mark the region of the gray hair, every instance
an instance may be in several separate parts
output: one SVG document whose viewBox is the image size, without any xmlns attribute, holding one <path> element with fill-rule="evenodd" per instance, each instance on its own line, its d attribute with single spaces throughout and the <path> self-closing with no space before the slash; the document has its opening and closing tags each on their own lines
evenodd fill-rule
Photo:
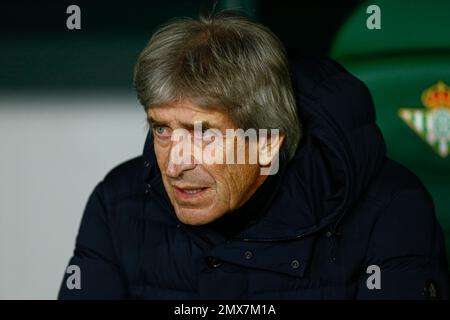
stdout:
<svg viewBox="0 0 450 320">
<path fill-rule="evenodd" d="M 156 105 L 161 105 L 185 99 L 205 108 L 220 108 L 226 111 L 237 126 L 245 130 L 252 128 L 257 129 L 278 129 L 285 138 L 283 150 L 288 161 L 292 158 L 301 138 L 301 126 L 299 121 L 284 47 L 278 38 L 266 27 L 241 16 L 230 13 L 222 12 L 205 16 L 201 16 L 197 19 L 183 18 L 171 21 L 156 31 L 140 55 L 135 67 L 134 84 L 140 102 L 146 110 Z"/>
</svg>

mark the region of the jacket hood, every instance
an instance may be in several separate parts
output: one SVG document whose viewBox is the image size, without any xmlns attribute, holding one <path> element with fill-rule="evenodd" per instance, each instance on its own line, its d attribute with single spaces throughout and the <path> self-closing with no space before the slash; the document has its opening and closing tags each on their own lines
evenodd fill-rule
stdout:
<svg viewBox="0 0 450 320">
<path fill-rule="evenodd" d="M 302 140 L 293 159 L 289 161 L 280 178 L 270 205 L 260 220 L 246 229 L 237 236 L 241 239 L 259 241 L 274 241 L 298 238 L 326 227 L 334 228 L 345 214 L 364 192 L 371 180 L 380 168 L 385 158 L 386 148 L 383 137 L 376 123 L 374 105 L 370 94 L 366 86 L 334 61 L 327 59 L 316 59 L 290 63 L 293 83 L 303 135 Z M 148 180 L 157 166 L 150 135 L 148 135 L 144 151 L 144 159 L 151 163 L 153 170 L 146 170 L 144 180 Z"/>
<path fill-rule="evenodd" d="M 377 125 L 373 100 L 366 86 L 337 63 L 328 59 L 312 59 L 291 63 L 292 80 L 303 134 L 302 141 L 294 157 L 288 164 L 276 197 L 267 215 L 258 224 L 244 232 L 243 237 L 269 241 L 298 238 L 326 227 L 334 230 L 343 216 L 361 196 L 380 168 L 385 158 L 386 148 L 382 134 Z"/>
</svg>

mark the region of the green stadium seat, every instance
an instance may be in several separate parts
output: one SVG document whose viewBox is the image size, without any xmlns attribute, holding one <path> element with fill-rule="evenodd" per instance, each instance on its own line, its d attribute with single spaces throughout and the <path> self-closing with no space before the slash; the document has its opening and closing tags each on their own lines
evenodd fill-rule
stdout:
<svg viewBox="0 0 450 320">
<path fill-rule="evenodd" d="M 337 34 L 332 47 L 331 56 L 366 83 L 372 93 L 376 108 L 377 120 L 386 140 L 389 157 L 400 162 L 419 176 L 433 197 L 438 218 L 444 230 L 448 255 L 450 258 L 450 88 L 446 85 L 450 85 L 450 1 L 408 1 L 404 0 L 386 1 L 372 1 L 360 5 L 343 24 Z M 378 5 L 381 13 L 381 29 L 369 30 L 366 26 L 366 21 L 370 15 L 366 11 L 369 5 Z"/>
</svg>

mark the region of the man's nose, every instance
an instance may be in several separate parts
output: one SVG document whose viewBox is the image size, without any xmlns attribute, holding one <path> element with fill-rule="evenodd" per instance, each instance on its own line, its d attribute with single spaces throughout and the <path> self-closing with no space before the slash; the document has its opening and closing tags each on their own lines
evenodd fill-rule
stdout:
<svg viewBox="0 0 450 320">
<path fill-rule="evenodd" d="M 184 171 L 191 170 L 195 168 L 196 164 L 194 160 L 194 156 L 190 145 L 184 145 L 180 142 L 178 143 L 174 143 L 171 148 L 167 165 L 166 171 L 166 175 L 172 178 L 176 178 L 180 176 Z"/>
</svg>

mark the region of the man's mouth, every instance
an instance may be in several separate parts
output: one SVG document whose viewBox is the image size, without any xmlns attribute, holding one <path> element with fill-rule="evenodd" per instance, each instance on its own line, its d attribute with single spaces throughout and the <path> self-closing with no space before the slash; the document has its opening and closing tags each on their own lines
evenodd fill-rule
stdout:
<svg viewBox="0 0 450 320">
<path fill-rule="evenodd" d="M 174 186 L 175 193 L 177 197 L 185 200 L 192 199 L 199 197 L 205 193 L 209 188 L 210 187 L 185 187 L 181 188 Z"/>
<path fill-rule="evenodd" d="M 195 194 L 203 190 L 203 188 L 200 188 L 196 189 L 184 189 L 186 190 L 181 189 L 179 190 L 183 190 L 181 191 L 189 194 Z"/>
</svg>

